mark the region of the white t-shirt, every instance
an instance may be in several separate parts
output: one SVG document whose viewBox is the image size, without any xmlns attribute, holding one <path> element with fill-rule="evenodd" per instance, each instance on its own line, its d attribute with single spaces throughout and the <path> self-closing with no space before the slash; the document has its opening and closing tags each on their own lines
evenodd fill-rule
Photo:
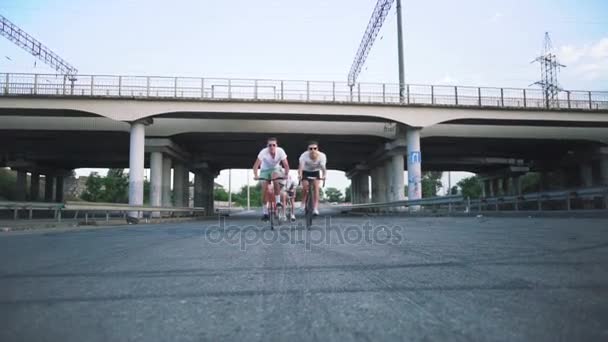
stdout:
<svg viewBox="0 0 608 342">
<path fill-rule="evenodd" d="M 317 160 L 312 160 L 310 156 L 310 151 L 306 151 L 302 153 L 299 159 L 300 164 L 303 164 L 303 171 L 313 172 L 321 170 L 326 168 L 326 155 L 322 152 L 318 152 Z"/>
<path fill-rule="evenodd" d="M 276 152 L 274 158 L 271 156 L 268 146 L 260 151 L 257 158 L 262 161 L 261 165 L 261 169 L 264 170 L 273 169 L 279 165 L 281 161 L 287 158 L 285 151 L 281 147 L 276 147 Z"/>
</svg>

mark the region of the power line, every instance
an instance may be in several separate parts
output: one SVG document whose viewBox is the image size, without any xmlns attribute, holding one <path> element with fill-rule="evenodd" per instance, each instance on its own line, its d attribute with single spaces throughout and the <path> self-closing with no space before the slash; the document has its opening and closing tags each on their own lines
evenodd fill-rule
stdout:
<svg viewBox="0 0 608 342">
<path fill-rule="evenodd" d="M 40 42 L 22 30 L 3 16 L 0 14 L 0 34 L 4 36 L 9 40 L 43 62 L 52 67 L 61 74 L 69 76 L 73 78 L 78 72 L 76 68 L 72 66 L 67 62 Z"/>
</svg>

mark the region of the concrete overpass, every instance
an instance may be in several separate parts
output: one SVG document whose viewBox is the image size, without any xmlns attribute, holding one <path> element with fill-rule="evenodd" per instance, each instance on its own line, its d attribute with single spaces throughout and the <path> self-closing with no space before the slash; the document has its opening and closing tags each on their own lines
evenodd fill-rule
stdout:
<svg viewBox="0 0 608 342">
<path fill-rule="evenodd" d="M 565 170 L 565 183 L 577 181 L 581 185 L 608 184 L 608 92 L 564 91 L 556 101 L 545 101 L 539 90 L 408 85 L 406 103 L 398 103 L 398 85 L 382 84 L 359 84 L 352 89 L 339 82 L 292 81 L 81 75 L 74 82 L 54 75 L 0 74 L 0 142 L 1 164 L 19 170 L 19 184 L 24 187 L 25 173 L 32 172 L 32 182 L 41 174 L 54 175 L 61 183 L 62 171 L 83 167 L 130 167 L 130 203 L 139 204 L 143 201 L 143 168 L 151 167 L 152 203 L 170 204 L 170 169 L 174 170 L 173 187 L 176 193 L 176 205 L 184 205 L 188 171 L 194 172 L 197 206 L 209 206 L 214 176 L 224 168 L 249 168 L 268 135 L 277 136 L 296 168 L 296 160 L 310 138 L 317 138 L 330 158 L 330 168 L 346 171 L 353 182 L 353 196 L 358 203 L 370 200 L 369 175 L 372 179 L 371 201 L 401 200 L 404 181 L 402 170 L 408 169 L 410 198 L 420 197 L 420 170 L 459 170 L 475 172 L 487 176 L 486 191 L 519 191 L 517 177 L 530 170 L 546 172 Z"/>
</svg>

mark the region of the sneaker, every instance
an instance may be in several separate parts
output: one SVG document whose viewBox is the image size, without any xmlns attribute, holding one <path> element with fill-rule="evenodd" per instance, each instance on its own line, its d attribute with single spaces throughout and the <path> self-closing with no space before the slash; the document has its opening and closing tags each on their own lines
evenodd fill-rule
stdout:
<svg viewBox="0 0 608 342">
<path fill-rule="evenodd" d="M 296 220 L 295 215 L 292 214 L 290 218 L 291 222 L 295 222 Z"/>
<path fill-rule="evenodd" d="M 262 218 L 262 221 L 267 222 L 269 220 L 269 216 L 268 214 L 264 214 Z"/>
<path fill-rule="evenodd" d="M 318 209 L 315 208 L 313 212 L 314 215 L 317 216 L 319 215 L 319 213 Z"/>
<path fill-rule="evenodd" d="M 281 215 L 279 218 L 280 221 L 284 222 L 288 221 L 287 220 L 285 215 Z"/>
</svg>

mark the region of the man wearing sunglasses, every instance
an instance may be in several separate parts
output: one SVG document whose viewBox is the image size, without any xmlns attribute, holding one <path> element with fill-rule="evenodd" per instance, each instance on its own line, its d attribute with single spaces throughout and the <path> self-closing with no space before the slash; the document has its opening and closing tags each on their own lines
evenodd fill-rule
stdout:
<svg viewBox="0 0 608 342">
<path fill-rule="evenodd" d="M 258 180 L 262 179 L 261 183 L 262 191 L 263 215 L 262 220 L 267 221 L 269 218 L 265 194 L 266 194 L 267 188 L 270 184 L 265 179 L 272 179 L 283 176 L 282 175 L 279 163 L 283 166 L 285 173 L 289 174 L 289 166 L 286 153 L 282 148 L 278 147 L 277 140 L 275 137 L 267 139 L 267 147 L 261 150 L 253 166 L 254 179 Z M 280 197 L 280 190 L 279 181 L 273 182 L 277 205 L 277 210 L 282 206 Z M 259 177 L 258 174 L 258 168 L 259 172 Z"/>
<path fill-rule="evenodd" d="M 302 183 L 303 187 L 303 192 L 302 209 L 306 202 L 308 194 L 308 182 L 307 177 L 316 178 L 313 183 L 314 187 L 313 197 L 314 207 L 313 215 L 319 215 L 318 209 L 319 195 L 319 184 L 320 180 L 324 180 L 326 176 L 326 155 L 322 152 L 319 151 L 318 144 L 315 140 L 308 143 L 308 150 L 303 153 L 302 154 L 299 159 L 299 167 L 298 171 L 299 175 L 299 179 Z"/>
</svg>

